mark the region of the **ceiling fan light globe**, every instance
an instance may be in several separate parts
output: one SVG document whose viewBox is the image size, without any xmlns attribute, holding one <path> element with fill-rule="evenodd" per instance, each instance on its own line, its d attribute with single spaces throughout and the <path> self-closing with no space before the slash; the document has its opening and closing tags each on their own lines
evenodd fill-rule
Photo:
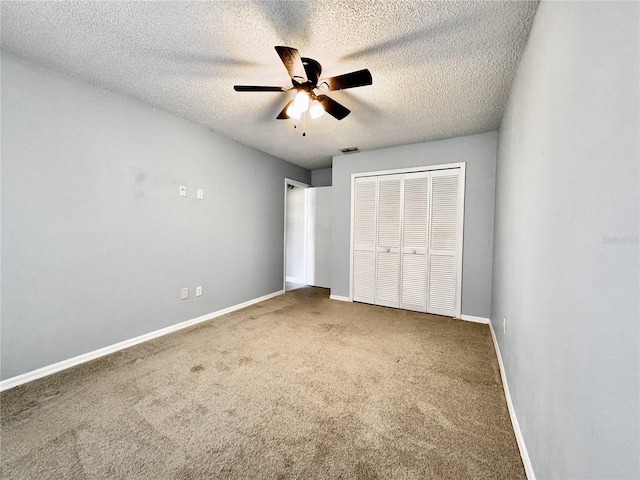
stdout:
<svg viewBox="0 0 640 480">
<path fill-rule="evenodd" d="M 302 111 L 297 108 L 296 109 L 295 102 L 294 102 L 287 108 L 286 113 L 287 116 L 294 119 L 299 120 L 301 116 Z"/>
<path fill-rule="evenodd" d="M 309 107 L 310 99 L 307 93 L 303 91 L 299 91 L 294 100 L 293 106 L 300 112 L 306 112 Z"/>
<path fill-rule="evenodd" d="M 310 108 L 309 110 L 310 118 L 314 120 L 321 117 L 325 112 L 324 108 L 321 103 L 316 101 Z"/>
</svg>

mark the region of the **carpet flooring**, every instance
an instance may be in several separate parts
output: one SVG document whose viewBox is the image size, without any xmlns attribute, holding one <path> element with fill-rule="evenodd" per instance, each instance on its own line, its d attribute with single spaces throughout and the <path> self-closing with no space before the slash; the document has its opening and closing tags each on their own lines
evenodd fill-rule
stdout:
<svg viewBox="0 0 640 480">
<path fill-rule="evenodd" d="M 526 479 L 509 417 L 488 326 L 394 309 L 328 300 L 328 290 L 308 287 L 294 290 L 276 298 L 3 392 L 1 396 L 1 476 L 8 479 L 201 479 Z"/>
</svg>

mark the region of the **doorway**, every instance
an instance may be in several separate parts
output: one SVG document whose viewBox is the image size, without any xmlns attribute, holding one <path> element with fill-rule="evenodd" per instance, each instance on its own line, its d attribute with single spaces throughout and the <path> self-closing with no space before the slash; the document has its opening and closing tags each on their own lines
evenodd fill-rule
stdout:
<svg viewBox="0 0 640 480">
<path fill-rule="evenodd" d="M 307 198 L 305 191 L 309 185 L 289 179 L 285 179 L 285 215 L 284 244 L 284 289 L 287 291 L 306 286 L 307 282 L 307 218 Z"/>
</svg>

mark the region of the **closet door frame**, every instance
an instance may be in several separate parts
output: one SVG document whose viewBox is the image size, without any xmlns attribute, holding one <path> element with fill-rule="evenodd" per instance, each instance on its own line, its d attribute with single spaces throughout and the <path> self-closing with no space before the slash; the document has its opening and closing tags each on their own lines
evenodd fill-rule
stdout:
<svg viewBox="0 0 640 480">
<path fill-rule="evenodd" d="M 458 220 L 461 227 L 457 233 L 458 234 L 456 264 L 456 275 L 457 279 L 456 294 L 456 310 L 454 318 L 461 318 L 462 271 L 462 260 L 464 225 L 465 187 L 466 179 L 466 162 L 453 163 L 386 170 L 354 173 L 351 176 L 351 204 L 350 227 L 350 267 L 349 290 L 349 301 L 353 302 L 353 286 L 354 249 L 355 191 L 355 179 L 359 177 L 367 177 L 413 173 L 418 172 L 428 172 L 440 170 L 459 169 L 459 186 L 460 204 L 462 207 L 458 212 Z"/>
</svg>

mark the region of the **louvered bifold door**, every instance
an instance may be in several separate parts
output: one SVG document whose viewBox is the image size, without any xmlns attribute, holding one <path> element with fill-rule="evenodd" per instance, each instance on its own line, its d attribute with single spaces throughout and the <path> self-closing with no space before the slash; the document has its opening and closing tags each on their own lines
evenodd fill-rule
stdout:
<svg viewBox="0 0 640 480">
<path fill-rule="evenodd" d="M 401 308 L 415 311 L 426 312 L 427 304 L 427 258 L 429 215 L 429 197 L 430 175 L 427 171 L 407 175 L 404 180 L 403 199 L 403 212 L 401 270 L 402 279 L 401 284 Z"/>
<path fill-rule="evenodd" d="M 431 175 L 431 185 L 430 232 L 428 262 L 428 300 L 427 311 L 431 313 L 456 317 L 460 317 L 459 290 L 461 286 L 459 273 L 461 268 L 463 188 L 459 169 L 433 171 Z"/>
<path fill-rule="evenodd" d="M 375 283 L 376 261 L 375 255 L 376 239 L 376 187 L 377 181 L 376 177 L 363 177 L 355 179 L 354 210 L 354 239 L 353 262 L 353 300 L 373 304 L 375 299 Z"/>
<path fill-rule="evenodd" d="M 400 254 L 402 191 L 402 185 L 403 175 L 378 176 L 378 212 L 377 235 L 375 304 L 385 306 L 398 308 L 400 304 Z"/>
</svg>

